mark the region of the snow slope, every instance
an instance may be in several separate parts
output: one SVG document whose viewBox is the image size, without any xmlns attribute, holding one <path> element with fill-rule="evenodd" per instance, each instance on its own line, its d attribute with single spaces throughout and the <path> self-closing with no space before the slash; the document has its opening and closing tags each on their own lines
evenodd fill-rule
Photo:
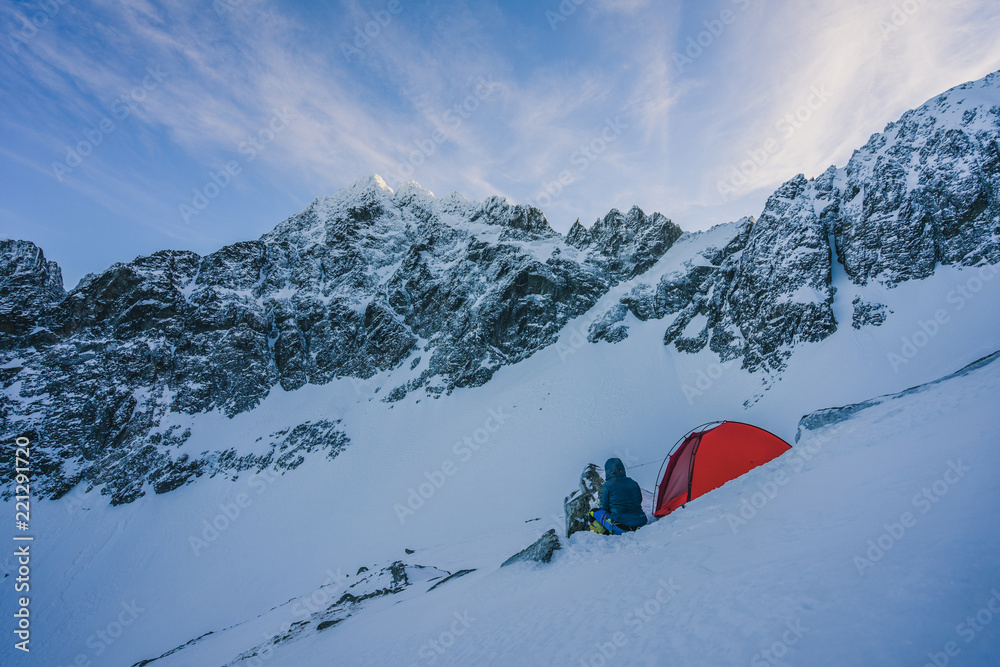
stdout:
<svg viewBox="0 0 1000 667">
<path fill-rule="evenodd" d="M 998 496 L 995 397 L 1000 385 L 1000 353 L 978 367 L 923 389 L 865 406 L 838 423 L 805 432 L 792 452 L 641 531 L 613 540 L 588 533 L 575 535 L 550 566 L 521 566 L 469 576 L 429 594 L 347 621 L 329 634 L 318 633 L 274 651 L 274 664 L 327 665 L 332 656 L 349 656 L 352 665 L 444 664 L 595 665 L 617 660 L 617 664 L 799 664 L 803 665 L 924 664 L 950 652 L 963 665 L 995 665 L 1000 651 L 1000 562 L 1000 521 L 993 500 Z"/>
</svg>

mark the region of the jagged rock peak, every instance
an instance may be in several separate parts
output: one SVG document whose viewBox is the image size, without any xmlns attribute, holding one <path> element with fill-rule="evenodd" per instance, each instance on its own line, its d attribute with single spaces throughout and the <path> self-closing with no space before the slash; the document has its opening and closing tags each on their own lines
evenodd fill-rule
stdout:
<svg viewBox="0 0 1000 667">
<path fill-rule="evenodd" d="M 567 235 L 566 240 L 569 245 L 579 248 L 585 247 L 590 244 L 592 238 L 588 229 L 582 225 L 578 217 L 571 227 Z"/>
<path fill-rule="evenodd" d="M 594 250 L 611 259 L 613 271 L 625 278 L 631 278 L 645 271 L 670 248 L 682 233 L 680 227 L 658 212 L 647 216 L 638 206 L 633 206 L 625 216 L 615 208 L 587 229 L 577 220 L 571 228 L 565 241 L 569 244 L 580 249 L 588 248 Z"/>
<path fill-rule="evenodd" d="M 434 199 L 435 195 L 430 191 L 424 188 L 418 183 L 414 181 L 407 181 L 399 186 L 398 190 L 394 193 L 396 201 L 405 201 L 413 199 Z M 375 174 L 374 178 L 381 180 L 379 176 Z"/>
<path fill-rule="evenodd" d="M 33 326 L 39 315 L 65 296 L 61 270 L 55 262 L 46 260 L 43 251 L 32 242 L 21 240 L 0 240 L 0 333 L 18 333 Z"/>
<path fill-rule="evenodd" d="M 837 180 L 839 211 L 832 223 L 837 252 L 849 276 L 859 284 L 874 280 L 889 285 L 932 274 L 937 264 L 973 265 L 1000 261 L 1000 118 L 1000 71 L 978 81 L 956 87 L 905 114 L 855 152 Z"/>
<path fill-rule="evenodd" d="M 342 188 L 332 195 L 318 198 L 314 202 L 317 206 L 318 211 L 325 212 L 329 215 L 345 208 L 352 209 L 371 205 L 375 203 L 387 204 L 392 201 L 395 193 L 378 174 L 374 174 L 360 179 L 349 186 Z"/>
<path fill-rule="evenodd" d="M 372 225 L 378 225 L 377 235 L 383 236 L 388 232 L 397 232 L 414 223 L 418 226 L 445 215 L 451 223 L 476 222 L 505 228 L 499 240 L 531 240 L 558 236 L 540 209 L 514 203 L 504 197 L 492 196 L 481 202 L 470 201 L 457 191 L 440 199 L 414 181 L 403 183 L 395 193 L 377 173 L 359 180 L 329 196 L 317 198 L 304 209 L 261 237 L 263 242 L 280 242 L 289 238 L 305 239 L 306 244 L 317 243 L 336 244 L 357 239 L 359 231 Z"/>
<path fill-rule="evenodd" d="M 386 193 L 391 196 L 394 192 L 381 176 L 377 174 L 372 174 L 361 178 L 350 185 L 338 191 L 333 197 L 339 196 L 364 195 L 370 193 Z M 416 185 L 419 189 L 419 185 L 413 182 L 409 182 L 404 185 Z"/>
<path fill-rule="evenodd" d="M 491 196 L 484 201 L 477 212 L 473 215 L 472 220 L 481 220 L 488 224 L 492 224 L 538 236 L 555 236 L 559 234 L 552 229 L 543 213 L 538 209 L 532 206 L 515 204 L 503 197 L 497 196 Z"/>
<path fill-rule="evenodd" d="M 57 263 L 45 259 L 43 250 L 32 242 L 24 240 L 0 239 L 0 257 L 2 261 L 0 268 L 0 289 L 10 291 L 23 286 L 36 285 L 52 299 L 61 298 L 64 294 L 61 270 Z"/>
<path fill-rule="evenodd" d="M 358 208 L 378 202 L 386 203 L 392 200 L 395 193 L 378 174 L 373 174 L 356 181 L 352 184 L 339 190 L 333 195 L 317 198 L 313 203 L 318 211 L 325 212 L 330 215 L 344 208 Z"/>
<path fill-rule="evenodd" d="M 678 313 L 664 335 L 664 342 L 683 352 L 697 352 L 707 346 L 725 361 L 742 357 L 744 368 L 779 372 L 796 344 L 823 340 L 838 328 L 833 307 L 834 298 L 852 299 L 850 295 L 837 295 L 833 285 L 834 264 L 839 262 L 854 285 L 874 281 L 889 287 L 933 274 L 938 264 L 969 266 L 1000 263 L 1000 72 L 957 87 L 906 113 L 854 153 L 846 167 L 831 167 L 813 180 L 798 174 L 771 194 L 758 220 L 746 219 L 726 247 L 702 254 L 711 266 L 696 264 L 681 272 L 662 275 L 658 284 L 639 285 L 595 321 L 588 338 L 616 342 L 627 336 L 626 313 L 641 320 Z M 851 326 L 879 326 L 888 316 L 885 306 L 855 298 Z M 573 230 L 575 240 L 596 237 L 593 227 L 585 235 L 582 228 Z M 613 212 L 608 223 L 625 225 Z"/>
</svg>

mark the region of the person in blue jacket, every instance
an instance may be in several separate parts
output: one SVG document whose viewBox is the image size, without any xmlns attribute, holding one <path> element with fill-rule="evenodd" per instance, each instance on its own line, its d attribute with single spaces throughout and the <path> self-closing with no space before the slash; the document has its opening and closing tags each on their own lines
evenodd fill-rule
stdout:
<svg viewBox="0 0 1000 667">
<path fill-rule="evenodd" d="M 601 507 L 590 513 L 594 521 L 590 527 L 593 531 L 605 534 L 619 534 L 636 530 L 647 524 L 647 516 L 642 508 L 642 492 L 637 483 L 626 475 L 625 468 L 620 458 L 612 457 L 605 464 L 605 479 L 601 493 Z"/>
</svg>

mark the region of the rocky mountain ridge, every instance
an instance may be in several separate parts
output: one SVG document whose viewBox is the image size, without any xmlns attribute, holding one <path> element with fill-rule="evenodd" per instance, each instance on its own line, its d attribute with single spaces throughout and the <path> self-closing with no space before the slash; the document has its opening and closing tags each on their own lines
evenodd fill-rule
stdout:
<svg viewBox="0 0 1000 667">
<path fill-rule="evenodd" d="M 843 270 L 852 284 L 861 286 L 873 281 L 889 287 L 931 275 L 938 264 L 969 266 L 1000 263 L 1000 75 L 999 71 L 982 80 L 957 87 L 908 112 L 855 152 L 844 168 L 831 167 L 813 180 L 799 175 L 782 185 L 768 200 L 760 218 L 744 218 L 736 236 L 725 248 L 707 253 L 699 265 L 690 265 L 687 271 L 660 276 L 658 282 L 642 282 L 593 323 L 589 340 L 619 341 L 627 337 L 626 318 L 630 315 L 642 321 L 675 315 L 663 341 L 686 353 L 710 347 L 724 361 L 743 358 L 743 368 L 778 373 L 797 343 L 819 341 L 831 335 L 839 325 L 833 313 L 833 272 Z M 852 327 L 879 325 L 887 315 L 883 305 L 854 296 Z"/>
<path fill-rule="evenodd" d="M 188 431 L 164 421 L 165 415 L 220 411 L 231 416 L 253 409 L 276 385 L 287 391 L 344 377 L 364 379 L 409 362 L 410 378 L 381 396 L 392 402 L 419 388 L 431 396 L 488 382 L 497 368 L 521 360 L 554 341 L 567 321 L 587 311 L 608 288 L 645 270 L 682 234 L 679 228 L 660 214 L 612 212 L 596 225 L 601 239 L 591 248 L 575 248 L 550 228 L 542 212 L 494 197 L 477 204 L 456 194 L 440 199 L 411 183 L 394 192 L 376 175 L 314 202 L 257 240 L 235 243 L 205 257 L 186 251 L 161 251 L 86 277 L 64 294 L 58 267 L 29 241 L 0 241 L 2 308 L 18 315 L 4 318 L 2 432 L 32 432 L 40 441 L 41 473 L 36 493 L 57 497 L 80 482 L 103 486 L 113 503 L 130 502 L 149 489 L 168 491 L 198 475 L 298 466 L 302 453 L 321 448 L 334 457 L 348 441 L 335 419 L 317 424 L 289 425 L 287 437 L 272 436 L 270 450 L 239 457 L 232 448 L 196 453 L 182 450 Z M 292 438 L 302 429 L 316 437 Z"/>
</svg>

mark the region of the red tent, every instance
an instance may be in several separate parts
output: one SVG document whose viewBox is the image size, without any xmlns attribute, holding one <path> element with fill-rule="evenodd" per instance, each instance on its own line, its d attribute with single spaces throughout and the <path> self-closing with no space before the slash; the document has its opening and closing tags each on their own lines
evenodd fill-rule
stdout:
<svg viewBox="0 0 1000 667">
<path fill-rule="evenodd" d="M 722 421 L 702 425 L 683 437 L 664 461 L 666 469 L 656 489 L 652 515 L 657 518 L 665 516 L 684 504 L 775 458 L 792 447 L 784 441 L 764 429 L 738 422 Z"/>
</svg>

